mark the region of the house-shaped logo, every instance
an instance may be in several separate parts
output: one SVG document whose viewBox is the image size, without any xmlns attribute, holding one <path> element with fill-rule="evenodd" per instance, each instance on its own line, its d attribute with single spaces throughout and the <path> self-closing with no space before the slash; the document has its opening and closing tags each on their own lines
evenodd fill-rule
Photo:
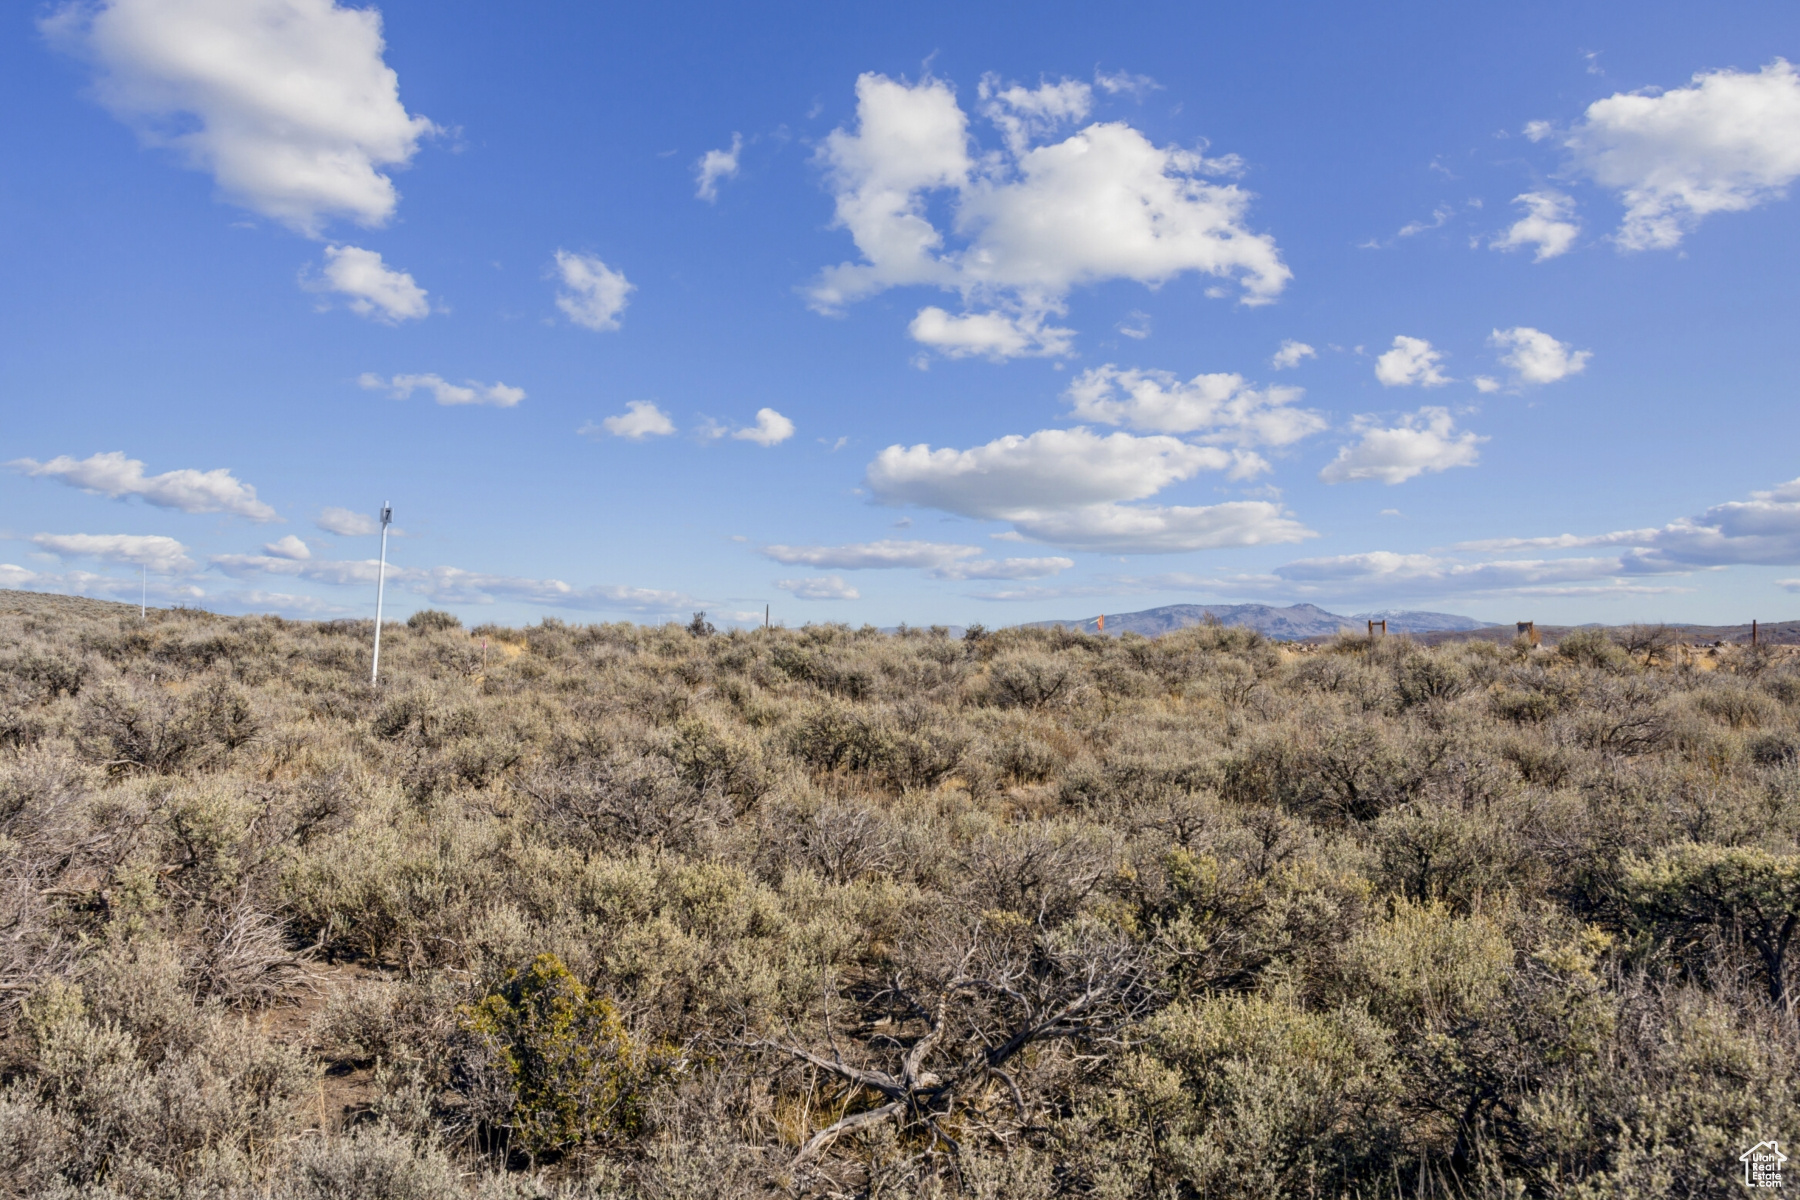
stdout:
<svg viewBox="0 0 1800 1200">
<path fill-rule="evenodd" d="M 1782 1168 L 1788 1159 L 1776 1141 L 1763 1141 L 1741 1154 L 1740 1159 L 1744 1166 L 1744 1181 L 1746 1186 L 1756 1188 L 1773 1188 L 1782 1186 Z"/>
</svg>

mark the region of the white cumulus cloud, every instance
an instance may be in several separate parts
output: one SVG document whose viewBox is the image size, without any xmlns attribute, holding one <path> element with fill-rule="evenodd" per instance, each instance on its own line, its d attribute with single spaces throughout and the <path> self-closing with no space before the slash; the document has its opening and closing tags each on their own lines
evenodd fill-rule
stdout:
<svg viewBox="0 0 1800 1200">
<path fill-rule="evenodd" d="M 791 437 L 795 431 L 795 423 L 772 408 L 764 407 L 757 411 L 755 425 L 736 430 L 730 435 L 733 439 L 750 441 L 766 447 L 775 445 Z"/>
<path fill-rule="evenodd" d="M 272 543 L 265 544 L 263 548 L 265 554 L 276 557 L 300 561 L 309 560 L 312 556 L 311 551 L 306 542 L 291 533 Z"/>
<path fill-rule="evenodd" d="M 810 600 L 855 600 L 860 598 L 860 593 L 840 576 L 832 575 L 823 577 L 777 580 L 775 586 L 794 595 L 797 599 Z"/>
<path fill-rule="evenodd" d="M 191 513 L 224 513 L 262 522 L 279 520 L 274 509 L 258 500 L 254 487 L 234 477 L 226 467 L 207 471 L 184 469 L 147 476 L 144 462 L 127 458 L 122 451 L 96 453 L 81 461 L 65 455 L 42 463 L 28 458 L 11 461 L 7 466 L 29 476 L 57 479 L 68 485 L 116 499 L 136 496 L 153 505 Z"/>
<path fill-rule="evenodd" d="M 1086 119 L 1093 104 L 1089 84 L 1065 80 L 1031 89 L 983 80 L 980 113 L 998 129 L 1004 148 L 982 155 L 972 146 L 968 117 L 948 84 L 930 77 L 914 85 L 869 72 L 857 79 L 857 124 L 831 133 L 819 153 L 835 196 L 837 223 L 849 232 L 862 257 L 824 270 L 809 290 L 814 307 L 827 312 L 894 286 L 925 285 L 959 293 L 967 311 L 958 318 L 942 311 L 913 322 L 913 336 L 947 352 L 1001 357 L 1063 353 L 1067 332 L 1044 324 L 1062 311 L 1071 288 L 1108 279 L 1128 279 L 1155 286 L 1189 270 L 1239 282 L 1246 304 L 1272 301 L 1291 277 L 1272 238 L 1245 225 L 1251 194 L 1217 178 L 1241 169 L 1235 158 L 1208 158 L 1202 151 L 1156 145 L 1123 122 L 1094 122 L 1056 141 L 1059 132 Z M 929 206 L 941 198 L 950 209 L 945 229 L 932 222 Z"/>
<path fill-rule="evenodd" d="M 1236 501 L 1207 506 L 1170 506 L 1098 504 L 1066 509 L 1022 512 L 1012 518 L 1015 529 L 1032 539 L 1072 549 L 1104 553 L 1171 553 L 1210 549 L 1291 543 L 1317 536 L 1275 503 L 1267 501 Z"/>
<path fill-rule="evenodd" d="M 1140 437 L 1121 432 L 1103 436 L 1081 427 L 1008 436 L 969 450 L 896 445 L 885 448 L 868 467 L 868 483 L 877 500 L 889 504 L 915 504 L 973 517 L 1008 521 L 1020 536 L 1077 549 L 1117 552 L 1159 552 L 1292 541 L 1312 535 L 1273 503 L 1258 501 L 1199 507 L 1131 505 L 1204 470 L 1231 470 L 1240 456 L 1215 446 L 1194 445 L 1170 436 Z"/>
<path fill-rule="evenodd" d="M 1018 357 L 1066 355 L 1072 351 L 1074 330 L 1046 324 L 1047 313 L 986 311 L 954 315 L 937 306 L 927 306 L 919 311 L 907 328 L 914 340 L 950 358 L 981 356 L 997 361 Z"/>
<path fill-rule="evenodd" d="M 358 247 L 332 245 L 325 248 L 321 277 L 315 278 L 303 272 L 302 283 L 310 291 L 337 294 L 347 298 L 347 305 L 354 313 L 391 324 L 426 317 L 431 311 L 428 294 L 408 273 L 387 266 L 379 253 Z"/>
<path fill-rule="evenodd" d="M 1603 187 L 1617 191 L 1627 210 L 1615 239 L 1624 250 L 1672 248 L 1706 215 L 1745 210 L 1784 196 L 1788 185 L 1800 174 L 1800 73 L 1779 57 L 1756 73 L 1728 69 L 1694 74 L 1691 86 L 1656 92 L 1619 93 L 1591 104 L 1580 121 L 1559 138 L 1576 168 Z M 1527 134 L 1551 136 L 1545 125 L 1534 125 Z"/>
<path fill-rule="evenodd" d="M 379 523 L 373 516 L 340 507 L 326 507 L 314 523 L 319 529 L 340 536 L 364 536 L 380 533 Z"/>
<path fill-rule="evenodd" d="M 397 74 L 384 63 L 380 13 L 372 8 L 341 7 L 331 0 L 102 0 L 98 3 L 64 3 L 41 23 L 50 40 L 89 60 L 96 69 L 96 94 L 104 105 L 151 144 L 172 147 L 193 167 L 210 172 L 228 200 L 315 237 L 327 219 L 341 216 L 372 227 L 390 218 L 398 198 L 391 178 L 380 169 L 406 165 L 433 124 L 406 111 L 399 99 Z"/>
<path fill-rule="evenodd" d="M 1506 330 L 1494 329 L 1489 340 L 1494 348 L 1506 351 L 1499 360 L 1517 372 L 1521 381 L 1530 384 L 1544 384 L 1554 382 L 1582 372 L 1593 355 L 1590 351 L 1572 351 L 1570 346 L 1539 330 L 1530 327 L 1521 326 Z"/>
<path fill-rule="evenodd" d="M 1405 336 L 1396 336 L 1391 349 L 1378 356 L 1375 371 L 1376 377 L 1385 386 L 1441 386 L 1453 381 L 1442 372 L 1442 353 L 1434 349 L 1428 340 Z"/>
<path fill-rule="evenodd" d="M 599 258 L 558 249 L 554 255 L 557 275 L 563 289 L 556 296 L 557 307 L 575 324 L 594 331 L 610 331 L 620 328 L 619 318 L 635 288 L 622 272 L 611 269 Z"/>
<path fill-rule="evenodd" d="M 1336 458 L 1321 471 L 1318 478 L 1329 484 L 1373 480 L 1394 485 L 1428 472 L 1440 472 L 1453 467 L 1474 466 L 1478 460 L 1478 445 L 1487 439 L 1468 431 L 1458 433 L 1448 409 L 1427 406 L 1401 420 L 1397 426 L 1382 427 L 1370 418 L 1359 418 L 1355 429 L 1361 435 L 1358 441 L 1341 448 Z"/>
<path fill-rule="evenodd" d="M 144 567 L 159 574 L 179 574 L 193 569 L 195 565 L 183 544 L 173 538 L 157 535 L 36 534 L 29 541 L 41 550 L 65 559 L 89 558 Z"/>
<path fill-rule="evenodd" d="M 642 440 L 649 437 L 672 435 L 676 430 L 671 418 L 652 401 L 628 401 L 627 412 L 604 418 L 597 427 L 590 423 L 583 426 L 578 432 L 589 435 L 601 431 L 611 435 L 632 440 Z"/>
<path fill-rule="evenodd" d="M 893 445 L 881 451 L 868 470 L 869 485 L 879 498 L 889 504 L 916 504 L 972 516 L 1003 519 L 1018 511 L 1140 499 L 1206 469 L 1225 470 L 1233 464 L 1229 453 L 1214 447 L 1195 446 L 1169 436 L 1137 437 L 1123 432 L 1102 436 L 1082 428 L 1067 430 L 1044 430 L 1028 435 L 1010 435 L 969 450 Z"/>
<path fill-rule="evenodd" d="M 1298 387 L 1274 386 L 1258 389 L 1236 373 L 1199 374 L 1184 382 L 1168 371 L 1125 369 L 1108 364 L 1082 372 L 1066 390 L 1073 416 L 1084 420 L 1150 432 L 1199 435 L 1202 441 L 1246 447 L 1287 445 L 1326 428 L 1326 421 L 1317 413 L 1293 406 L 1305 393 Z M 1240 477 L 1268 467 L 1258 456 L 1246 455 L 1235 464 L 1234 474 Z"/>
<path fill-rule="evenodd" d="M 1566 195 L 1549 189 L 1521 194 L 1513 202 L 1525 208 L 1525 215 L 1489 243 L 1492 248 L 1502 250 L 1515 250 L 1535 246 L 1534 261 L 1541 262 L 1569 251 L 1580 232 L 1580 224 L 1573 219 L 1574 211 L 1573 201 Z"/>
<path fill-rule="evenodd" d="M 487 385 L 470 379 L 460 385 L 451 383 L 434 373 L 397 375 L 385 380 L 380 375 L 365 373 L 358 378 L 359 385 L 367 389 L 386 390 L 396 399 L 408 399 L 415 390 L 423 389 L 430 392 L 437 404 L 445 406 L 480 405 L 508 408 L 518 405 L 526 396 L 525 390 L 496 381 Z"/>
<path fill-rule="evenodd" d="M 743 142 L 741 134 L 734 132 L 729 150 L 715 149 L 707 151 L 695 165 L 697 186 L 696 197 L 711 203 L 716 202 L 719 181 L 734 178 L 739 174 L 739 157 Z"/>
<path fill-rule="evenodd" d="M 1275 369 L 1279 370 L 1296 368 L 1302 361 L 1318 356 L 1315 348 L 1308 344 L 1292 339 L 1284 339 L 1277 351 L 1271 358 L 1270 365 Z"/>
</svg>

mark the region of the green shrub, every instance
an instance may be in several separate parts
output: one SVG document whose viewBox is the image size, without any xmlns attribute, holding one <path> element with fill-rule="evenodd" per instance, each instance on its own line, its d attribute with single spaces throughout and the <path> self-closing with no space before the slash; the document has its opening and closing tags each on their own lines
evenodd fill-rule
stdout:
<svg viewBox="0 0 1800 1200">
<path fill-rule="evenodd" d="M 1344 1194 L 1345 1186 L 1391 1154 L 1403 1126 L 1398 1104 L 1402 1085 L 1391 1045 L 1392 1032 L 1357 1008 L 1310 1014 L 1280 995 L 1212 997 L 1169 1007 L 1146 1023 L 1143 1049 L 1120 1066 L 1117 1088 L 1100 1109 L 1119 1126 L 1157 1129 L 1142 1194 L 1212 1196 Z"/>
<path fill-rule="evenodd" d="M 420 633 L 444 632 L 463 628 L 460 619 L 451 613 L 439 610 L 425 609 L 413 613 L 406 622 L 408 629 Z"/>
<path fill-rule="evenodd" d="M 1787 979 L 1794 969 L 1790 953 L 1800 928 L 1800 854 L 1777 855 L 1759 848 L 1684 843 L 1663 849 L 1648 858 L 1627 861 L 1622 882 L 1624 896 L 1642 930 L 1671 942 L 1678 951 L 1694 952 L 1707 933 L 1741 941 L 1752 952 L 1761 970 L 1771 1003 L 1786 1013 L 1794 1009 L 1793 991 Z"/>
<path fill-rule="evenodd" d="M 661 1055 L 636 1045 L 609 999 L 592 996 L 554 954 L 541 954 L 524 972 L 513 972 L 503 987 L 464 1013 L 464 1029 L 473 1038 L 485 1082 L 509 1102 L 499 1120 L 516 1147 L 532 1155 L 565 1150 L 593 1140 L 629 1138 L 642 1130 L 646 1093 L 661 1062 Z"/>
</svg>

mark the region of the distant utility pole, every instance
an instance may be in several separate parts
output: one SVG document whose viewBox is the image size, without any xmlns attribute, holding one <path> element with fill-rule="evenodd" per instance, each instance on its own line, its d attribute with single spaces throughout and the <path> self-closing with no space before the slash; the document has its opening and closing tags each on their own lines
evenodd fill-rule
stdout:
<svg viewBox="0 0 1800 1200">
<path fill-rule="evenodd" d="M 378 681 L 380 643 L 382 620 L 385 577 L 385 562 L 388 531 L 392 515 L 391 504 L 385 502 L 380 514 L 381 536 L 380 560 L 378 570 L 377 608 L 376 612 L 371 675 L 371 687 L 375 686 Z"/>
<path fill-rule="evenodd" d="M 140 572 L 141 593 L 140 598 L 140 621 L 147 621 L 147 564 L 140 563 Z"/>
</svg>

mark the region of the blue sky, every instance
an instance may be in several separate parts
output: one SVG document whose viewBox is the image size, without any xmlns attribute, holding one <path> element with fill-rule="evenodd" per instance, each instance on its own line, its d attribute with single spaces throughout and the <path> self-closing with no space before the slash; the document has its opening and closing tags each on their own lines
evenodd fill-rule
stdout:
<svg viewBox="0 0 1800 1200">
<path fill-rule="evenodd" d="M 715 618 L 1002 624 L 1183 602 L 1310 601 L 1341 612 L 1406 607 L 1545 621 L 1774 620 L 1800 600 L 1800 457 L 1794 432 L 1800 239 L 1791 187 L 1800 170 L 1800 11 L 1779 4 L 1091 6 L 494 6 L 443 1 L 351 9 L 323 0 L 119 0 L 16 11 L 0 31 L 0 248 L 8 285 L 0 295 L 0 585 L 136 599 L 142 567 L 153 600 L 301 616 L 367 613 L 372 603 L 370 514 L 394 503 L 392 611 L 442 606 L 473 620 Z"/>
</svg>

